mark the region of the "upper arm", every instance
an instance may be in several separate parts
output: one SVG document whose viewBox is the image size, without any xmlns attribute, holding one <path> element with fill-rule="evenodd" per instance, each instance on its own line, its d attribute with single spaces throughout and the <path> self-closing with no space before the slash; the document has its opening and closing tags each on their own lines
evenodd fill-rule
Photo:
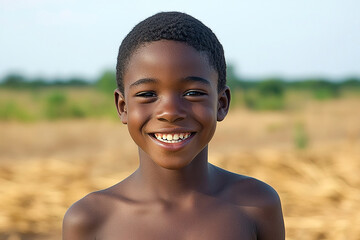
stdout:
<svg viewBox="0 0 360 240">
<path fill-rule="evenodd" d="M 234 202 L 243 208 L 246 213 L 252 218 L 256 227 L 257 240 L 285 240 L 285 234 L 283 217 L 280 199 L 278 194 L 272 187 L 265 183 L 253 178 L 248 177 L 236 183 L 232 191 L 232 198 Z"/>
<path fill-rule="evenodd" d="M 265 183 L 255 179 L 249 179 L 249 183 L 248 185 L 250 196 L 250 200 L 252 207 L 250 211 L 251 214 L 256 223 L 257 237 L 258 240 L 285 240 L 285 233 L 283 216 L 282 211 L 281 202 L 278 194 L 272 187 Z"/>
<path fill-rule="evenodd" d="M 264 205 L 260 206 L 255 212 L 256 218 L 257 234 L 259 240 L 280 240 L 285 239 L 285 234 L 284 223 L 281 205 L 280 199 L 277 193 L 273 190 L 269 195 L 269 193 L 265 196 L 264 201 Z"/>
<path fill-rule="evenodd" d="M 71 206 L 67 211 L 65 215 L 63 220 L 62 237 L 63 240 L 95 240 L 95 234 L 98 224 L 98 218 L 92 207 L 92 204 L 86 199 L 82 199 Z"/>
</svg>

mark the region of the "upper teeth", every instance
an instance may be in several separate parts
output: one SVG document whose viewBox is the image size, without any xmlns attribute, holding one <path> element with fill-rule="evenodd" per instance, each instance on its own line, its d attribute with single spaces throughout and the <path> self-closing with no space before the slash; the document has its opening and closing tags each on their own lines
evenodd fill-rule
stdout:
<svg viewBox="0 0 360 240">
<path fill-rule="evenodd" d="M 190 133 L 170 133 L 164 134 L 160 133 L 156 133 L 154 134 L 157 139 L 164 142 L 173 143 L 182 141 L 189 137 L 192 134 Z"/>
</svg>

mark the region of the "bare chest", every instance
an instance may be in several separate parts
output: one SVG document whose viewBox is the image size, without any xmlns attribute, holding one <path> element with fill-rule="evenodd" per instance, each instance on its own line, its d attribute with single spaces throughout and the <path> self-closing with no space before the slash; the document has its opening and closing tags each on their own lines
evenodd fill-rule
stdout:
<svg viewBox="0 0 360 240">
<path fill-rule="evenodd" d="M 136 211 L 120 214 L 114 214 L 106 220 L 99 230 L 96 237 L 97 240 L 156 240 L 166 239 L 179 240 L 199 240 L 203 239 L 210 240 L 249 240 L 256 239 L 255 226 L 246 214 L 237 207 L 233 206 L 218 206 L 220 207 L 209 209 L 201 209 L 185 210 L 173 209 L 165 211 L 143 211 L 139 209 Z"/>
</svg>

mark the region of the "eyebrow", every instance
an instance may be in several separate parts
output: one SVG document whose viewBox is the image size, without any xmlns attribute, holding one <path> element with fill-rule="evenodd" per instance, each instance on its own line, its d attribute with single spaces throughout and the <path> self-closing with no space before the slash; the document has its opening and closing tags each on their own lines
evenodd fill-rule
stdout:
<svg viewBox="0 0 360 240">
<path fill-rule="evenodd" d="M 207 85 L 211 85 L 209 80 L 199 77 L 195 76 L 189 76 L 187 77 L 186 77 L 182 79 L 183 81 L 192 82 L 197 82 Z"/>
<path fill-rule="evenodd" d="M 207 85 L 211 85 L 209 80 L 200 77 L 194 76 L 190 76 L 183 78 L 180 80 L 187 82 L 198 82 Z M 159 81 L 153 78 L 143 78 L 136 81 L 130 85 L 130 89 L 131 87 L 140 86 L 138 85 L 153 83 L 153 84 L 158 82 Z"/>
<path fill-rule="evenodd" d="M 144 79 L 140 79 L 131 84 L 130 87 L 138 86 L 138 85 L 150 83 L 157 83 L 157 80 L 152 78 L 142 78 Z"/>
</svg>

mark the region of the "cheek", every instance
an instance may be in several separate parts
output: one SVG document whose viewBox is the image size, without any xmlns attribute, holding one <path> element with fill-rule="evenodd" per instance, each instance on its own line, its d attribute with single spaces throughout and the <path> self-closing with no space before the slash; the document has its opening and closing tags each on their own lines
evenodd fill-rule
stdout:
<svg viewBox="0 0 360 240">
<path fill-rule="evenodd" d="M 136 122 L 136 124 L 138 124 L 142 122 L 149 117 L 149 113 L 151 113 L 151 106 L 146 104 L 141 104 L 134 102 L 129 104 L 128 105 L 128 116 L 129 122 L 132 121 Z"/>
<path fill-rule="evenodd" d="M 198 118 L 202 120 L 202 122 L 210 122 L 214 119 L 216 119 L 216 112 L 214 108 L 210 106 L 204 107 L 206 106 L 194 106 L 193 108 L 193 112 L 197 117 Z"/>
<path fill-rule="evenodd" d="M 211 103 L 203 105 L 195 105 L 192 107 L 192 111 L 194 115 L 197 119 L 203 126 L 203 127 L 208 128 L 209 132 L 210 133 L 208 134 L 212 136 L 215 130 L 217 121 L 217 106 Z"/>
<path fill-rule="evenodd" d="M 192 105 L 192 110 L 193 114 L 198 116 L 198 118 L 203 119 L 202 123 L 205 120 L 207 120 L 207 122 L 210 122 L 217 119 L 217 102 L 215 101 L 209 101 L 211 100 L 202 103 Z"/>
<path fill-rule="evenodd" d="M 151 109 L 145 105 L 139 106 L 134 106 L 130 105 L 129 107 L 128 105 L 128 129 L 130 134 L 135 141 L 136 136 L 141 132 L 143 126 L 147 121 L 151 115 Z"/>
</svg>

